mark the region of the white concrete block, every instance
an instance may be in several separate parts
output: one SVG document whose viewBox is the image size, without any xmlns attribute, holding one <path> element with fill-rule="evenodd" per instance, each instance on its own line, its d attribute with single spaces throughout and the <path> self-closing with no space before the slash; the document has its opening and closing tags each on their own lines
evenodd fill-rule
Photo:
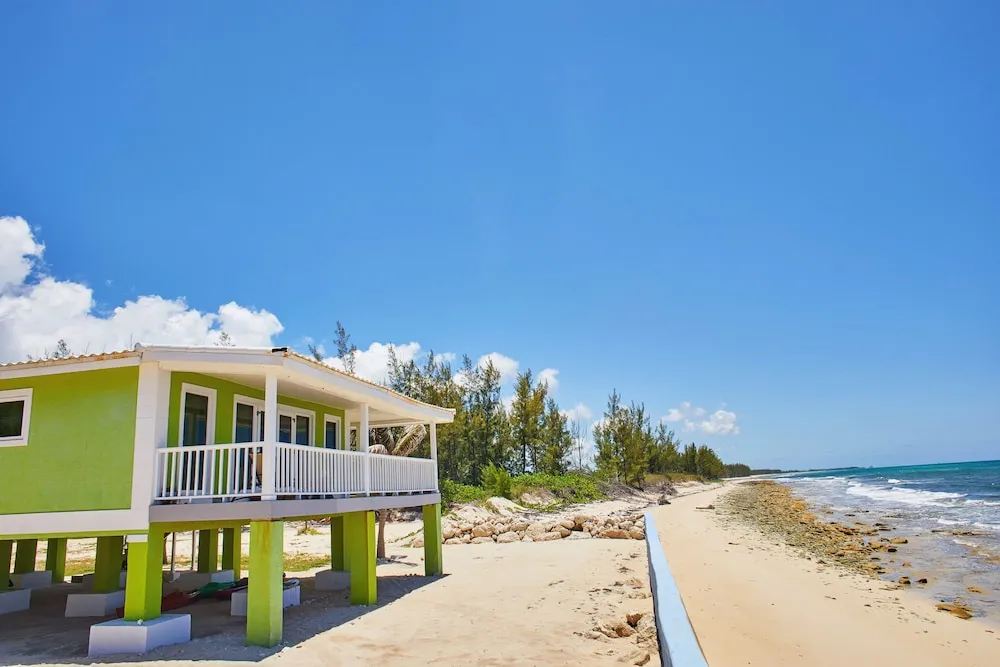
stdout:
<svg viewBox="0 0 1000 667">
<path fill-rule="evenodd" d="M 191 618 L 189 614 L 165 614 L 156 619 L 145 621 L 126 621 L 122 619 L 113 620 L 91 626 L 88 656 L 93 657 L 118 654 L 142 654 L 161 646 L 189 642 L 191 637 Z"/>
<path fill-rule="evenodd" d="M 86 574 L 79 577 L 79 582 L 77 581 L 77 577 L 73 577 L 71 580 L 73 583 L 82 583 L 87 590 L 91 590 L 93 586 L 94 574 L 90 573 L 91 574 Z M 119 579 L 119 586 L 123 589 L 126 585 L 126 571 L 121 571 Z"/>
<path fill-rule="evenodd" d="M 315 589 L 322 591 L 341 590 L 350 588 L 350 571 L 323 570 L 315 573 Z"/>
<path fill-rule="evenodd" d="M 176 580 L 170 584 L 174 589 L 188 592 L 193 591 L 212 582 L 221 583 L 231 582 L 235 581 L 233 570 L 224 570 L 210 573 L 188 572 L 182 573 Z"/>
<path fill-rule="evenodd" d="M 231 616 L 247 616 L 247 599 L 248 595 L 246 590 L 233 592 L 231 599 Z M 300 604 L 300 595 L 301 587 L 297 585 L 295 586 L 283 589 L 283 608 L 291 606 L 296 606 Z"/>
<path fill-rule="evenodd" d="M 117 609 L 124 606 L 125 594 L 124 590 L 114 591 L 116 592 L 102 593 L 68 594 L 65 613 L 65 617 L 99 617 L 113 615 Z"/>
<path fill-rule="evenodd" d="M 31 589 L 14 589 L 0 592 L 0 615 L 29 609 Z"/>
<path fill-rule="evenodd" d="M 52 571 L 46 570 L 20 574 L 11 574 L 10 578 L 13 582 L 15 587 L 24 589 L 41 588 L 52 586 Z"/>
</svg>

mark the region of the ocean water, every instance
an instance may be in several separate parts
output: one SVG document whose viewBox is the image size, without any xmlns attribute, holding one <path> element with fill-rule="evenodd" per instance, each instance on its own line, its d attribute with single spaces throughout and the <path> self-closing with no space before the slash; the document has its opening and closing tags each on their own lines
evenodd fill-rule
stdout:
<svg viewBox="0 0 1000 667">
<path fill-rule="evenodd" d="M 1000 621 L 1000 461 L 838 470 L 780 476 L 777 480 L 792 487 L 796 494 L 825 511 L 830 520 L 889 523 L 894 529 L 888 536 L 904 536 L 911 540 L 892 559 L 884 578 L 895 581 L 904 574 L 912 579 L 927 577 L 930 582 L 927 586 L 913 586 L 940 601 L 951 601 L 957 597 L 969 604 L 978 614 Z M 985 594 L 968 592 L 970 586 L 985 590 Z"/>
</svg>

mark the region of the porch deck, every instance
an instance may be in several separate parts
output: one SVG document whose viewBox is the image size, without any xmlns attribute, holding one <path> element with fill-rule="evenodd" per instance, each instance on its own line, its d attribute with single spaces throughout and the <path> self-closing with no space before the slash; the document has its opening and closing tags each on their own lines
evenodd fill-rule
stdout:
<svg viewBox="0 0 1000 667">
<path fill-rule="evenodd" d="M 217 502 L 288 499 L 328 499 L 370 496 L 434 493 L 438 492 L 435 460 L 280 443 L 270 446 L 258 442 L 159 448 L 156 452 L 153 504 L 172 504 L 209 500 Z M 273 461 L 267 466 L 265 460 Z"/>
</svg>

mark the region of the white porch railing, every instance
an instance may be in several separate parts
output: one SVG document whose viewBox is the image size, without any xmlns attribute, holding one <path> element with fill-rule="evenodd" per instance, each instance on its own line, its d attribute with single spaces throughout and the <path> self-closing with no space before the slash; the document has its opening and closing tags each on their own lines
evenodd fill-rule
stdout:
<svg viewBox="0 0 1000 667">
<path fill-rule="evenodd" d="M 381 454 L 371 454 L 371 492 L 379 493 L 436 491 L 436 462 L 430 459 L 423 459 Z"/>
<path fill-rule="evenodd" d="M 263 442 L 161 448 L 157 450 L 154 484 L 155 501 L 194 499 L 217 499 L 226 500 L 261 497 L 266 475 L 273 474 L 275 494 L 279 496 L 336 496 L 428 492 L 437 491 L 435 460 L 356 452 L 282 443 L 275 444 L 273 465 L 268 465 L 264 458 Z M 369 482 L 366 486 L 366 467 Z"/>
</svg>

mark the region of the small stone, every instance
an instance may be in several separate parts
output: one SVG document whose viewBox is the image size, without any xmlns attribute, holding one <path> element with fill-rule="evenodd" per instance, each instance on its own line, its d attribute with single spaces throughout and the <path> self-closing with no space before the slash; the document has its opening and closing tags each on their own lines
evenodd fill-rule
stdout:
<svg viewBox="0 0 1000 667">
<path fill-rule="evenodd" d="M 630 529 L 629 532 L 630 537 L 637 540 L 641 540 L 645 539 L 645 534 L 643 529 L 636 526 Z"/>
<path fill-rule="evenodd" d="M 544 525 L 540 523 L 536 522 L 528 525 L 525 530 L 526 533 L 533 536 L 537 534 L 545 533 L 546 529 Z"/>
<path fill-rule="evenodd" d="M 599 534 L 599 538 L 610 539 L 629 539 L 630 537 L 628 533 L 620 529 L 612 528 L 603 529 Z"/>
<path fill-rule="evenodd" d="M 495 542 L 492 537 L 480 536 L 472 539 L 471 542 L 473 544 L 484 544 L 489 543 L 491 544 Z"/>
<path fill-rule="evenodd" d="M 444 544 L 448 545 L 461 544 L 463 543 L 461 539 L 456 537 L 452 537 L 444 541 Z"/>
<path fill-rule="evenodd" d="M 519 534 L 513 531 L 509 531 L 499 535 L 496 539 L 497 543 L 511 543 L 516 542 L 520 540 Z"/>
<path fill-rule="evenodd" d="M 535 542 L 541 542 L 557 540 L 562 539 L 560 533 L 554 532 L 546 532 L 539 534 L 533 535 L 532 537 Z"/>
<path fill-rule="evenodd" d="M 561 525 L 560 525 L 556 532 L 560 535 L 561 539 L 570 536 L 572 531 Z"/>
<path fill-rule="evenodd" d="M 492 523 L 486 523 L 475 526 L 472 531 L 473 538 L 490 537 L 494 534 L 494 527 Z"/>
<path fill-rule="evenodd" d="M 634 628 L 637 627 L 638 622 L 642 619 L 645 614 L 641 612 L 631 612 L 626 615 L 626 622 Z"/>
<path fill-rule="evenodd" d="M 521 539 L 521 542 L 532 542 L 534 541 L 533 537 L 529 534 L 525 534 Z"/>
<path fill-rule="evenodd" d="M 920 584 L 926 585 L 928 583 L 928 579 L 926 578 L 919 578 L 921 579 L 917 579 L 917 583 Z"/>
<path fill-rule="evenodd" d="M 910 585 L 911 583 L 910 578 L 906 576 L 903 576 L 898 579 L 899 584 L 904 585 Z"/>
<path fill-rule="evenodd" d="M 575 521 L 567 519 L 568 520 L 563 520 L 559 522 L 559 525 L 571 531 L 575 529 L 576 525 Z"/>
<path fill-rule="evenodd" d="M 899 545 L 902 544 L 908 544 L 908 539 L 901 537 L 894 537 L 889 540 L 890 543 Z"/>
<path fill-rule="evenodd" d="M 417 537 L 412 541 L 411 546 L 411 547 L 415 548 L 419 548 L 424 546 L 424 541 L 423 537 Z"/>
</svg>

